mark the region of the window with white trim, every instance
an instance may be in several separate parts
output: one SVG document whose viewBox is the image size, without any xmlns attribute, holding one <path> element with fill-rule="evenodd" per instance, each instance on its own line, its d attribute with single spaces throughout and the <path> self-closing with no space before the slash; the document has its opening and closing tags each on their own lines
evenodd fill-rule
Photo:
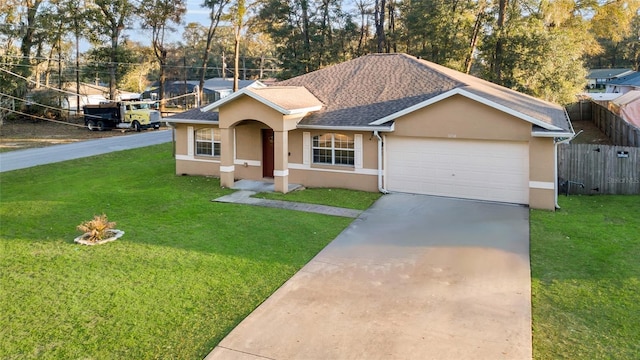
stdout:
<svg viewBox="0 0 640 360">
<path fill-rule="evenodd" d="M 343 134 L 329 133 L 327 134 L 319 135 L 312 137 L 312 143 L 313 163 L 317 164 L 338 165 L 346 165 L 353 166 L 354 164 L 355 153 L 354 148 L 354 138 Z"/>
<path fill-rule="evenodd" d="M 195 131 L 195 145 L 196 155 L 203 156 L 220 156 L 221 140 L 221 136 L 219 128 L 205 128 L 203 129 L 199 129 Z"/>
</svg>

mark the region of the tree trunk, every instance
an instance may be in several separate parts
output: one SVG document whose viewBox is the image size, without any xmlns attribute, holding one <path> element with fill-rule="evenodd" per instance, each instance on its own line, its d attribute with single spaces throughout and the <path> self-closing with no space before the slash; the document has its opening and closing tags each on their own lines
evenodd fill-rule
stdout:
<svg viewBox="0 0 640 360">
<path fill-rule="evenodd" d="M 384 26 L 385 22 L 386 0 L 376 0 L 375 4 L 374 15 L 375 20 L 376 34 L 377 52 L 380 53 L 384 52 L 386 42 L 385 35 Z"/>
<path fill-rule="evenodd" d="M 473 58 L 480 32 L 483 21 L 486 4 L 484 2 L 479 9 L 477 14 L 472 33 L 472 35 L 469 46 L 469 50 L 465 59 L 465 73 L 469 74 L 473 63 Z"/>
<path fill-rule="evenodd" d="M 200 99 L 200 103 L 203 104 L 204 102 L 204 86 L 209 57 L 211 49 L 212 42 L 220 20 L 220 17 L 225 6 L 228 1 L 221 1 L 217 9 L 212 7 L 209 14 L 210 22 L 207 34 L 206 44 L 202 59 L 202 65 L 200 75 L 199 83 Z"/>
<path fill-rule="evenodd" d="M 110 53 L 109 76 L 109 91 L 110 101 L 116 101 L 116 86 L 117 82 L 116 75 L 117 52 L 118 40 L 118 32 L 115 28 L 113 31 L 111 49 Z"/>
<path fill-rule="evenodd" d="M 496 82 L 500 83 L 502 79 L 503 46 L 504 28 L 506 11 L 508 4 L 508 0 L 499 0 L 499 8 L 497 24 L 497 36 L 494 51 L 492 71 Z"/>
<path fill-rule="evenodd" d="M 234 41 L 234 69 L 233 86 L 233 90 L 234 92 L 238 91 L 239 84 L 239 60 L 240 38 L 240 30 L 239 26 L 236 30 Z"/>
</svg>

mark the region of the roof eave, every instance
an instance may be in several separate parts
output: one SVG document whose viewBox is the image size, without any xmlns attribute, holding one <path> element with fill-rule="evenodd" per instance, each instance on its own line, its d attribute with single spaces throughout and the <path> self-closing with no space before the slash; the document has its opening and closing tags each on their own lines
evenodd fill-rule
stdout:
<svg viewBox="0 0 640 360">
<path fill-rule="evenodd" d="M 532 136 L 535 137 L 557 138 L 563 138 L 572 137 L 576 134 L 575 133 L 566 131 L 532 131 Z"/>
<path fill-rule="evenodd" d="M 193 124 L 209 124 L 218 125 L 220 121 L 202 120 L 187 119 L 173 118 L 163 118 L 162 121 L 169 123 Z"/>
</svg>

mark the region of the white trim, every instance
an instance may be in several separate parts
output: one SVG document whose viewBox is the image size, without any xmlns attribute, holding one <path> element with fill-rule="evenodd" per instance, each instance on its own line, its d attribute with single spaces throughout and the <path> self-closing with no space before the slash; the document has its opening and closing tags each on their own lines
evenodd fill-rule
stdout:
<svg viewBox="0 0 640 360">
<path fill-rule="evenodd" d="M 325 172 L 344 173 L 348 174 L 369 175 L 377 175 L 379 170 L 375 169 L 361 169 L 347 170 L 331 169 L 312 167 L 306 164 L 292 163 L 288 164 L 289 169 L 298 170 L 303 170 Z M 354 168 L 348 167 L 352 169 Z"/>
<path fill-rule="evenodd" d="M 303 132 L 303 164 L 307 165 L 311 163 L 311 137 L 310 132 Z"/>
<path fill-rule="evenodd" d="M 386 190 L 388 184 L 387 183 L 387 178 L 388 174 L 387 169 L 387 139 L 386 134 L 382 134 L 382 182 L 383 180 L 382 185 L 385 190 Z"/>
<path fill-rule="evenodd" d="M 529 188 L 541 189 L 545 189 L 552 190 L 555 188 L 555 183 L 553 182 L 532 181 L 531 181 L 529 181 Z"/>
<path fill-rule="evenodd" d="M 535 118 L 492 101 L 459 88 L 456 88 L 449 91 L 414 105 L 375 121 L 368 124 L 371 125 L 380 125 L 393 120 L 430 105 L 455 95 L 460 95 L 476 101 L 511 115 L 539 126 L 548 130 L 555 130 L 562 131 L 563 129 L 551 124 L 542 121 Z"/>
<path fill-rule="evenodd" d="M 257 167 L 261 166 L 261 161 L 255 160 L 236 159 L 235 158 L 234 163 L 235 165 L 239 165 L 244 166 L 245 164 L 248 166 L 257 166 Z"/>
<path fill-rule="evenodd" d="M 354 168 L 359 169 L 363 167 L 363 138 L 362 134 L 354 134 Z"/>
<path fill-rule="evenodd" d="M 332 126 L 314 125 L 310 125 L 298 124 L 296 127 L 299 129 L 324 130 L 323 131 L 329 130 L 334 132 L 345 131 L 365 131 L 367 132 L 371 131 L 390 132 L 394 132 L 394 123 L 389 126 L 344 126 L 338 125 Z"/>
<path fill-rule="evenodd" d="M 287 169 L 283 170 L 274 170 L 273 173 L 274 177 L 284 177 L 289 175 L 289 170 Z"/>
<path fill-rule="evenodd" d="M 176 160 L 185 161 L 205 162 L 208 163 L 220 163 L 220 160 L 199 159 L 192 156 L 184 155 L 176 155 L 175 158 Z"/>
<path fill-rule="evenodd" d="M 322 105 L 315 106 L 288 110 L 264 98 L 256 93 L 252 91 L 247 87 L 242 89 L 213 103 L 206 106 L 201 109 L 201 111 L 209 111 L 218 108 L 227 103 L 230 102 L 243 95 L 246 95 L 279 112 L 284 115 L 302 114 L 314 111 L 319 111 L 322 107 Z"/>
<path fill-rule="evenodd" d="M 188 126 L 187 129 L 187 155 L 193 157 L 195 152 L 195 142 L 194 137 L 195 135 L 193 126 Z"/>
<path fill-rule="evenodd" d="M 232 165 L 230 166 L 220 166 L 220 172 L 223 173 L 229 173 L 234 172 L 235 168 L 236 167 Z"/>
<path fill-rule="evenodd" d="M 547 137 L 560 138 L 571 137 L 575 134 L 574 133 L 564 132 L 538 132 L 534 131 L 530 134 L 534 137 Z"/>
</svg>

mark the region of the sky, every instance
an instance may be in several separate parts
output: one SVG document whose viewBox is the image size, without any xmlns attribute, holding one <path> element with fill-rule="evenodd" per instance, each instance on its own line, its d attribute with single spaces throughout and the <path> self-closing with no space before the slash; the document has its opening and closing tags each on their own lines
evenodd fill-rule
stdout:
<svg viewBox="0 0 640 360">
<path fill-rule="evenodd" d="M 167 43 L 180 42 L 182 30 L 186 24 L 194 22 L 205 26 L 209 26 L 208 10 L 201 7 L 202 0 L 186 0 L 187 11 L 183 19 L 183 23 L 178 25 L 172 26 L 178 31 L 166 35 L 165 42 Z M 150 45 L 150 37 L 151 39 L 150 31 L 144 30 L 140 30 L 139 22 L 136 22 L 133 29 L 126 30 L 125 33 L 131 41 L 134 41 L 142 43 L 146 45 Z"/>
</svg>

